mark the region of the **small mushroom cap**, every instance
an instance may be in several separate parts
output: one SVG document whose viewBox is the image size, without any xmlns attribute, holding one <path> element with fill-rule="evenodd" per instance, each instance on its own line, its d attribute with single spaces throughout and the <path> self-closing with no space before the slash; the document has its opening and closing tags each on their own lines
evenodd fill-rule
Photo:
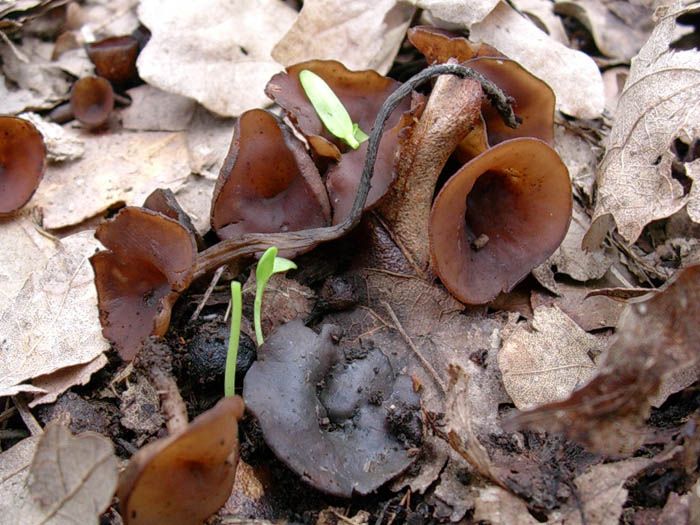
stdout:
<svg viewBox="0 0 700 525">
<path fill-rule="evenodd" d="M 160 213 L 177 221 L 193 235 L 197 243 L 198 251 L 205 248 L 204 242 L 187 212 L 181 207 L 174 194 L 170 189 L 157 188 L 148 196 L 144 202 L 143 207 Z"/>
<path fill-rule="evenodd" d="M 196 259 L 196 246 L 193 236 L 176 221 L 156 212 L 136 207 L 128 207 L 121 210 L 114 218 L 99 225 L 95 235 L 109 250 L 96 253 L 90 259 L 94 269 L 100 315 L 104 336 L 113 343 L 124 360 L 129 361 L 135 357 L 144 339 L 151 335 L 164 336 L 169 324 L 171 308 L 180 293 L 190 284 Z"/>
<path fill-rule="evenodd" d="M 430 244 L 433 267 L 443 283 L 456 298 L 467 304 L 482 304 L 492 300 L 502 291 L 509 291 L 535 267 L 552 254 L 566 235 L 571 217 L 572 201 L 568 170 L 555 151 L 542 141 L 530 137 L 509 140 L 496 145 L 466 164 L 451 177 L 440 191 L 434 202 L 430 222 Z"/>
<path fill-rule="evenodd" d="M 271 233 L 302 230 L 329 225 L 330 219 L 330 204 L 318 171 L 303 145 L 279 119 L 267 111 L 255 109 L 245 112 L 237 121 L 230 149 L 221 169 L 214 191 L 210 218 L 212 227 L 220 238 L 226 239 L 247 233 Z"/>
<path fill-rule="evenodd" d="M 305 481 L 317 489 L 333 495 L 344 497 L 371 492 L 406 469 L 416 458 L 409 455 L 405 433 L 408 428 L 411 439 L 422 439 L 419 396 L 413 390 L 410 378 L 404 375 L 394 376 L 388 359 L 377 349 L 370 350 L 363 359 L 346 360 L 341 349 L 331 341 L 338 328 L 326 324 L 319 335 L 296 320 L 279 327 L 258 350 L 258 358 L 245 377 L 244 396 L 249 409 L 259 421 L 266 441 L 275 454 Z M 411 423 L 398 430 L 392 418 L 392 411 L 400 408 Z"/>
<path fill-rule="evenodd" d="M 121 514 L 126 525 L 177 523 L 181 525 L 201 524 L 224 504 L 231 493 L 238 461 L 238 430 L 237 421 L 243 416 L 244 402 L 239 396 L 222 398 L 216 405 L 193 420 L 183 431 L 144 446 L 131 459 L 119 482 L 118 493 Z"/>
<path fill-rule="evenodd" d="M 108 119 L 114 107 L 114 93 L 110 82 L 104 78 L 98 77 L 85 77 L 77 80 L 73 87 L 70 100 L 74 115 L 80 122 L 90 129 L 102 126 Z"/>
<path fill-rule="evenodd" d="M 307 139 L 316 153 L 321 156 L 340 159 L 340 152 L 346 150 L 345 144 L 328 132 L 315 111 L 302 87 L 298 77 L 301 70 L 309 70 L 321 77 L 330 87 L 346 108 L 352 120 L 366 133 L 370 133 L 379 109 L 388 96 L 400 86 L 399 82 L 382 76 L 373 70 L 351 71 L 339 62 L 330 60 L 312 60 L 287 67 L 285 73 L 280 73 L 272 77 L 265 89 L 266 94 L 285 110 L 291 119 Z M 386 128 L 389 129 L 395 126 L 404 112 L 410 109 L 410 100 L 404 100 L 392 114 L 387 122 Z"/>
<path fill-rule="evenodd" d="M 95 66 L 97 75 L 107 79 L 115 86 L 122 86 L 137 76 L 136 61 L 139 51 L 139 43 L 137 39 L 131 36 L 121 36 L 108 38 L 100 41 L 87 44 L 86 49 L 88 56 Z"/>
<path fill-rule="evenodd" d="M 26 204 L 33 195 L 43 176 L 46 165 L 46 148 L 42 137 L 33 124 L 26 120 L 17 117 L 7 116 L 0 116 L 0 217 L 11 214 Z"/>
</svg>

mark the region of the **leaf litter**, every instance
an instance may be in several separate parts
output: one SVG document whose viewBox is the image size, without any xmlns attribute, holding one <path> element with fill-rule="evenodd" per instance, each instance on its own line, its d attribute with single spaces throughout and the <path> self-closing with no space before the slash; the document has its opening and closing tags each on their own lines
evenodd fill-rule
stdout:
<svg viewBox="0 0 700 525">
<path fill-rule="evenodd" d="M 414 59 L 401 43 L 415 4 L 424 9 L 422 17 L 491 43 L 550 83 L 557 95 L 557 108 L 570 117 L 557 117 L 555 145 L 570 170 L 575 197 L 573 222 L 563 246 L 536 273 L 546 290 L 530 279 L 523 284 L 526 320 L 491 307 L 465 307 L 428 278 L 418 277 L 392 240 L 396 225 L 379 214 L 368 216 L 353 236 L 360 251 L 335 243 L 320 266 L 314 252 L 304 256 L 298 275 L 278 279 L 265 331 L 293 317 L 316 323 L 324 317 L 344 328 L 338 345 L 381 349 L 395 373 L 408 373 L 422 398 L 424 440 L 417 462 L 391 484 L 397 499 L 386 499 L 383 512 L 361 497 L 355 501 L 369 510 L 345 514 L 308 488 L 293 493 L 314 518 L 386 522 L 387 508 L 402 518 L 422 516 L 442 521 L 480 519 L 498 523 L 613 523 L 644 512 L 690 520 L 697 503 L 693 421 L 697 421 L 697 403 L 684 406 L 679 400 L 691 398 L 698 378 L 696 294 L 698 241 L 697 134 L 692 76 L 698 50 L 669 51 L 669 43 L 678 36 L 677 6 L 660 12 L 659 25 L 635 59 L 616 111 L 600 118 L 604 101 L 599 65 L 607 61 L 567 47 L 556 12 L 564 11 L 550 2 L 516 2 L 516 7 L 541 23 L 536 25 L 502 2 L 380 2 L 355 10 L 331 1 L 305 2 L 301 14 L 279 1 L 262 13 L 260 4 L 240 8 L 257 32 L 218 31 L 227 15 L 211 15 L 194 27 L 192 5 L 154 21 L 155 0 L 143 1 L 137 12 L 155 34 L 139 67 L 147 85 L 135 89 L 132 108 L 118 112 L 107 129 L 91 135 L 69 123 L 45 132 L 53 157 L 42 185 L 25 213 L 0 222 L 0 259 L 0 318 L 11 326 L 1 331 L 3 346 L 46 329 L 34 319 L 54 308 L 31 289 L 65 289 L 66 271 L 94 250 L 90 222 L 121 203 L 140 205 L 154 187 L 171 187 L 204 234 L 212 188 L 230 141 L 234 120 L 214 113 L 230 115 L 268 103 L 262 90 L 270 75 L 297 61 L 333 54 L 351 68 L 373 67 L 382 72 Z M 95 323 L 95 298 L 68 288 L 75 299 L 56 323 L 55 348 L 20 368 L 13 352 L 2 369 L 3 394 L 32 393 L 31 406 L 53 402 L 67 388 L 122 407 L 124 419 L 110 430 L 122 458 L 163 430 L 157 396 L 149 385 L 113 361 Z M 79 49 L 62 53 L 59 61 L 51 61 L 51 46 L 28 37 L 2 44 L 6 112 L 47 109 L 67 98 L 73 76 L 87 70 Z M 263 518 L 289 517 L 285 508 L 297 508 L 272 480 L 253 426 L 241 423 L 253 467 L 242 461 L 228 513 Z M 640 25 L 621 35 L 633 22 L 625 8 L 610 4 L 606 13 L 587 1 L 588 30 L 602 52 L 626 63 L 651 28 Z M 87 1 L 78 10 L 70 3 L 64 30 L 77 38 L 129 33 L 136 25 L 136 1 L 105 7 Z M 0 455 L 0 479 L 15 486 L 0 498 L 2 508 L 28 509 L 26 479 L 39 439 L 31 436 Z M 593 291 L 616 287 L 656 286 L 683 267 L 686 272 L 648 301 L 625 304 L 603 296 L 584 298 Z M 681 481 L 663 488 L 660 503 L 637 506 L 636 486 L 651 476 L 677 476 Z M 220 317 L 229 298 L 215 287 L 201 315 Z M 214 403 L 184 380 L 190 409 L 197 413 Z M 233 50 L 234 64 L 225 74 L 201 73 L 221 66 L 216 41 Z M 597 246 L 614 223 L 618 228 L 601 251 L 581 250 L 580 241 L 594 216 L 585 247 Z M 0 13 L 0 28 L 29 31 L 30 20 L 15 13 L 10 27 Z M 53 255 L 59 244 L 76 250 L 67 261 Z M 550 430 L 547 435 L 513 425 L 516 420 Z M 296 289 L 303 290 L 303 308 L 287 303 Z M 73 314 L 91 322 L 87 331 L 76 330 Z M 66 510 L 89 522 L 96 512 Z M 62 512 L 69 502 L 54 492 L 52 498 Z M 295 484 L 299 481 L 273 464 L 272 469 Z M 350 287 L 352 298 L 327 295 Z M 588 445 L 588 450 L 563 437 L 560 431 Z M 175 328 L 170 344 L 177 349 L 180 333 Z M 176 309 L 177 324 L 190 315 Z M 595 449 L 619 455 L 600 457 Z M 86 231 L 66 238 L 74 229 Z"/>
</svg>

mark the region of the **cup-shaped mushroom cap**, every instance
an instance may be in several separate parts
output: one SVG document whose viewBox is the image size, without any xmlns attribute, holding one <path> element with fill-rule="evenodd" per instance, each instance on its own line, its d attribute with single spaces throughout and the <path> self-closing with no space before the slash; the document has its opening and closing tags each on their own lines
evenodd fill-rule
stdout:
<svg viewBox="0 0 700 525">
<path fill-rule="evenodd" d="M 472 68 L 494 83 L 508 95 L 514 99 L 513 110 L 522 121 L 516 129 L 507 126 L 496 109 L 486 99 L 482 105 L 482 112 L 486 125 L 489 144 L 494 145 L 511 138 L 524 137 L 540 138 L 552 147 L 554 143 L 554 127 L 555 94 L 548 84 L 531 74 L 516 62 L 506 58 L 478 57 L 467 61 L 464 65 Z"/>
<path fill-rule="evenodd" d="M 108 119 L 114 107 L 114 95 L 112 87 L 109 81 L 104 78 L 98 77 L 85 77 L 77 80 L 73 87 L 70 101 L 74 116 L 83 124 L 88 128 L 96 128 L 103 125 Z"/>
<path fill-rule="evenodd" d="M 196 245 L 193 237 L 179 222 L 152 211 L 135 207 L 128 207 L 121 210 L 114 218 L 99 225 L 95 235 L 108 250 L 96 253 L 90 259 L 94 269 L 100 315 L 104 336 L 113 343 L 124 360 L 129 361 L 136 356 L 144 339 L 151 335 L 163 336 L 167 330 L 172 306 L 179 295 L 190 284 L 196 259 Z"/>
<path fill-rule="evenodd" d="M 256 109 L 245 112 L 237 121 L 231 146 L 222 166 L 214 191 L 210 217 L 212 227 L 220 238 L 226 239 L 247 233 L 271 233 L 303 230 L 328 225 L 330 221 L 330 206 L 324 186 L 317 169 L 300 140 L 296 138 L 288 127 L 272 114 L 263 110 Z"/>
<path fill-rule="evenodd" d="M 503 57 L 504 55 L 490 45 L 483 43 L 477 44 L 471 42 L 465 37 L 446 30 L 430 26 L 416 26 L 409 29 L 407 33 L 408 40 L 424 55 L 429 64 L 444 63 L 453 58 L 460 62 L 483 56 L 496 57 Z"/>
<path fill-rule="evenodd" d="M 11 214 L 23 206 L 29 201 L 39 184 L 43 176 L 46 164 L 46 148 L 42 137 L 33 124 L 26 120 L 17 117 L 7 116 L 0 116 L 0 217 Z"/>
<path fill-rule="evenodd" d="M 244 397 L 249 410 L 257 417 L 267 443 L 276 455 L 305 481 L 319 490 L 338 496 L 351 497 L 354 493 L 367 494 L 402 472 L 415 460 L 416 456 L 409 453 L 410 448 L 419 444 L 422 439 L 419 396 L 413 389 L 412 379 L 405 375 L 394 375 L 387 357 L 376 348 L 371 350 L 361 359 L 345 359 L 343 352 L 331 339 L 339 333 L 337 327 L 325 324 L 319 335 L 296 320 L 278 327 L 258 350 L 258 359 L 245 376 Z"/>
<path fill-rule="evenodd" d="M 327 131 L 310 102 L 299 81 L 299 71 L 309 70 L 321 77 L 330 87 L 344 105 L 353 121 L 366 133 L 370 133 L 379 109 L 388 96 L 402 84 L 397 81 L 384 77 L 372 70 L 358 71 L 350 71 L 340 62 L 329 60 L 312 60 L 287 67 L 285 72 L 273 76 L 265 88 L 266 94 L 285 110 L 289 117 L 309 141 L 310 145 L 319 156 L 340 159 L 340 152 L 346 150 L 344 143 Z M 404 112 L 410 109 L 410 100 L 405 99 L 392 114 L 386 124 L 387 129 L 394 127 Z"/>
<path fill-rule="evenodd" d="M 121 514 L 126 525 L 168 523 L 186 525 L 199 525 L 220 508 L 231 494 L 239 457 L 237 421 L 241 419 L 245 405 L 239 396 L 222 398 L 216 405 L 193 420 L 183 431 L 146 445 L 132 457 L 119 482 L 118 495 Z"/>
<path fill-rule="evenodd" d="M 86 49 L 88 56 L 95 66 L 97 75 L 107 79 L 115 86 L 122 86 L 137 76 L 136 61 L 139 51 L 139 43 L 137 39 L 131 36 L 121 36 L 108 38 L 100 41 L 87 44 Z"/>
<path fill-rule="evenodd" d="M 541 140 L 529 138 L 518 138 L 500 143 L 467 163 L 450 178 L 438 194 L 433 205 L 429 229 L 432 264 L 441 281 L 456 298 L 467 304 L 482 304 L 492 300 L 502 291 L 509 291 L 535 267 L 549 257 L 559 245 L 567 232 L 571 216 L 572 200 L 568 171 L 556 152 Z"/>
</svg>

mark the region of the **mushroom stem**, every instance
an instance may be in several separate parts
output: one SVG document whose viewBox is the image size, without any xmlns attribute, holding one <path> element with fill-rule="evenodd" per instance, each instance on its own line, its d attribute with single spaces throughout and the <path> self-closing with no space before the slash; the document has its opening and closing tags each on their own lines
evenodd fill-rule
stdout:
<svg viewBox="0 0 700 525">
<path fill-rule="evenodd" d="M 345 220 L 337 225 L 294 232 L 257 234 L 250 234 L 222 241 L 199 253 L 193 276 L 196 280 L 222 265 L 229 264 L 239 258 L 262 252 L 271 246 L 277 246 L 280 251 L 293 250 L 303 251 L 312 249 L 320 243 L 338 238 L 352 229 L 359 223 L 369 190 L 377 154 L 385 123 L 404 97 L 408 95 L 416 88 L 434 77 L 447 74 L 455 75 L 464 78 L 472 78 L 478 81 L 485 94 L 500 114 L 507 125 L 514 128 L 518 126 L 518 120 L 511 107 L 512 99 L 504 94 L 495 84 L 470 68 L 457 64 L 448 63 L 428 67 L 408 80 L 387 98 L 377 115 L 370 136 L 362 175 L 353 206 Z"/>
</svg>

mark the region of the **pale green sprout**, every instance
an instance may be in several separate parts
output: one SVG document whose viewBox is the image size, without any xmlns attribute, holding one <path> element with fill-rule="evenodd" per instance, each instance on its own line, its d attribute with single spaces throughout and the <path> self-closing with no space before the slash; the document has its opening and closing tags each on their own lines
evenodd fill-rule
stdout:
<svg viewBox="0 0 700 525">
<path fill-rule="evenodd" d="M 239 343 L 242 314 L 242 300 L 241 283 L 237 281 L 231 281 L 232 306 L 231 323 L 228 350 L 225 368 L 224 385 L 224 396 L 229 397 L 235 395 L 235 379 L 237 358 Z"/>
<path fill-rule="evenodd" d="M 328 84 L 319 76 L 308 70 L 302 70 L 299 74 L 300 83 L 316 112 L 323 123 L 330 133 L 344 141 L 353 149 L 357 149 L 362 142 L 368 140 L 369 136 L 362 131 L 357 123 L 353 123 L 346 109 Z"/>
<path fill-rule="evenodd" d="M 273 274 L 285 272 L 289 270 L 298 268 L 293 261 L 281 257 L 277 257 L 278 248 L 273 246 L 268 248 L 258 262 L 256 270 L 256 294 L 254 302 L 254 322 L 256 339 L 258 346 L 262 345 L 264 341 L 262 332 L 261 321 L 261 311 L 263 291 L 269 279 Z"/>
</svg>

